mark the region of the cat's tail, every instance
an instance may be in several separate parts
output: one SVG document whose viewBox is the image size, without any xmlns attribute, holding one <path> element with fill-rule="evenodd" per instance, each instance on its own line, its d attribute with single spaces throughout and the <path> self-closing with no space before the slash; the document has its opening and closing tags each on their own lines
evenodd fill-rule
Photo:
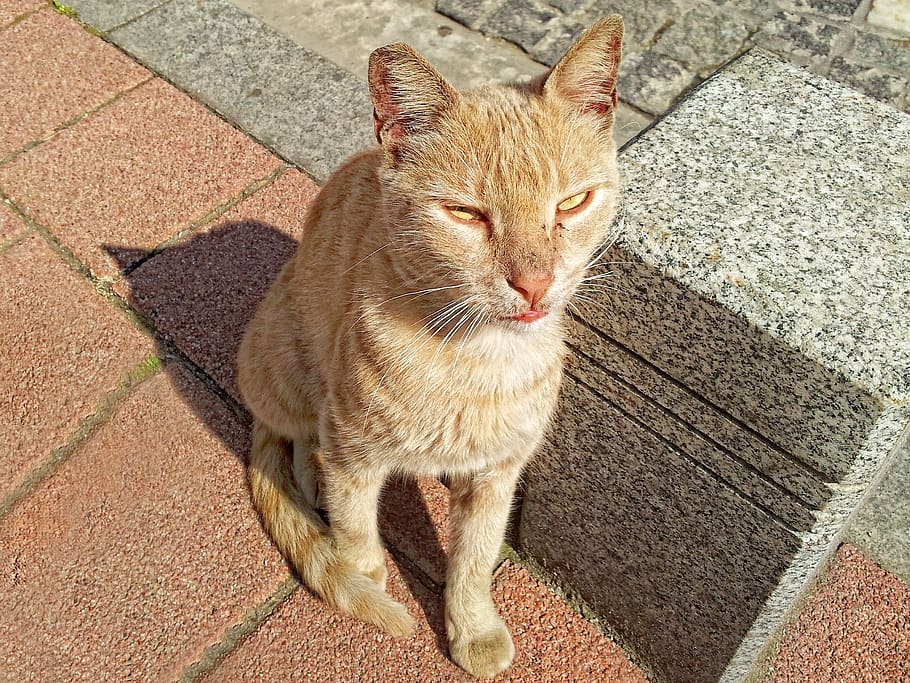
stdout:
<svg viewBox="0 0 910 683">
<path fill-rule="evenodd" d="M 404 606 L 392 599 L 375 581 L 353 568 L 335 552 L 326 524 L 306 501 L 294 481 L 287 441 L 257 420 L 254 427 L 249 467 L 249 476 L 253 500 L 267 530 L 283 555 L 294 567 L 304 582 L 327 603 L 341 611 L 377 626 L 394 636 L 403 637 L 413 633 L 414 623 Z"/>
</svg>

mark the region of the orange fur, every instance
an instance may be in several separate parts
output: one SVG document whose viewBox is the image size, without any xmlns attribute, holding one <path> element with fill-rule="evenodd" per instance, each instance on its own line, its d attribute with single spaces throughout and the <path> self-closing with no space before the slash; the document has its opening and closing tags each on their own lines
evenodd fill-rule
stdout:
<svg viewBox="0 0 910 683">
<path fill-rule="evenodd" d="M 384 556 L 375 518 L 382 484 L 391 472 L 450 476 L 452 540 L 446 590 L 446 620 L 452 658 L 475 676 L 491 676 L 509 665 L 515 649 L 490 597 L 490 576 L 502 540 L 515 485 L 525 463 L 541 441 L 555 404 L 562 373 L 564 311 L 613 218 L 619 179 L 611 133 L 622 21 L 612 16 L 592 26 L 545 80 L 533 86 L 499 86 L 459 94 L 413 50 L 401 44 L 380 48 L 371 56 L 370 77 L 379 147 L 356 156 L 332 176 L 311 207 L 300 246 L 260 306 L 241 344 L 237 381 L 256 422 L 249 469 L 255 505 L 273 539 L 310 588 L 335 607 L 401 636 L 412 630 L 412 617 L 386 594 Z M 560 213 L 558 204 L 581 193 L 581 206 Z M 330 526 L 317 515 L 316 505 L 325 505 Z"/>
</svg>

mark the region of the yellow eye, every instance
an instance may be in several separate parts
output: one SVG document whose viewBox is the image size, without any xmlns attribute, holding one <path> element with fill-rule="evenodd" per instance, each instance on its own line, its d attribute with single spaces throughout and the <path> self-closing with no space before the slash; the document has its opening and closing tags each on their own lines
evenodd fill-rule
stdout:
<svg viewBox="0 0 910 683">
<path fill-rule="evenodd" d="M 445 206 L 447 212 L 455 218 L 462 221 L 471 222 L 476 222 L 484 220 L 483 214 L 479 211 L 470 207 L 460 206 Z"/>
<path fill-rule="evenodd" d="M 558 210 L 562 212 L 570 211 L 579 207 L 586 202 L 590 195 L 590 191 L 585 191 L 580 193 L 579 193 L 565 199 L 557 205 Z"/>
</svg>

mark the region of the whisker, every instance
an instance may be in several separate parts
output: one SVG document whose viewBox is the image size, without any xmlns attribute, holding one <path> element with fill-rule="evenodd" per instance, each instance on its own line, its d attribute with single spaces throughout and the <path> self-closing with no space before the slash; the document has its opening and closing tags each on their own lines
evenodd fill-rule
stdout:
<svg viewBox="0 0 910 683">
<path fill-rule="evenodd" d="M 385 244 L 371 252 L 348 268 L 342 272 L 342 276 L 355 268 L 364 262 L 377 253 L 388 247 L 392 245 L 392 242 L 390 242 Z"/>
</svg>

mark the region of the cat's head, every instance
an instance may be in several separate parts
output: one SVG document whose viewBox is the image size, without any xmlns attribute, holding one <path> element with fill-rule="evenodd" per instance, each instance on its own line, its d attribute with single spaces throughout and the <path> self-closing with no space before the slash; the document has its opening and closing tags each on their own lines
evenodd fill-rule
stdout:
<svg viewBox="0 0 910 683">
<path fill-rule="evenodd" d="M 375 50 L 370 59 L 369 80 L 375 111 L 375 129 L 384 157 L 379 171 L 384 207 L 397 246 L 411 256 L 402 263 L 414 289 L 439 287 L 451 303 L 452 316 L 524 330 L 559 317 L 577 287 L 593 255 L 604 240 L 613 218 L 618 190 L 616 151 L 612 136 L 623 25 L 620 16 L 601 19 L 583 35 L 547 76 L 532 84 L 488 87 L 457 93 L 437 71 L 408 46 L 399 43 Z"/>
</svg>

